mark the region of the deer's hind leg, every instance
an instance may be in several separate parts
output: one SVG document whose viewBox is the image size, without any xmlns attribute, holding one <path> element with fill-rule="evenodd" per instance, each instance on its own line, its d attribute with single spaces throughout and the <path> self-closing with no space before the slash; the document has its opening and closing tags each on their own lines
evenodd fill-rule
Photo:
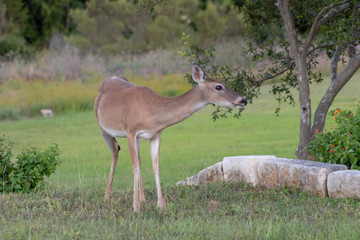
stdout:
<svg viewBox="0 0 360 240">
<path fill-rule="evenodd" d="M 102 129 L 101 132 L 103 138 L 105 143 L 106 143 L 110 150 L 112 154 L 112 162 L 109 177 L 108 184 L 105 193 L 105 200 L 109 200 L 111 196 L 112 191 L 112 187 L 114 176 L 116 166 L 118 158 L 118 153 L 120 149 L 120 146 L 114 137 L 111 136 Z"/>
</svg>

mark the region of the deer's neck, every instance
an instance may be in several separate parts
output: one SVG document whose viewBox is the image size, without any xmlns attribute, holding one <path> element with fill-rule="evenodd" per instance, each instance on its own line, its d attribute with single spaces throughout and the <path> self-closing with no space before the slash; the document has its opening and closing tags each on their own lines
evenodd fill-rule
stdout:
<svg viewBox="0 0 360 240">
<path fill-rule="evenodd" d="M 203 96 L 200 90 L 198 84 L 189 91 L 180 96 L 169 98 L 165 98 L 162 107 L 161 112 L 158 116 L 160 117 L 159 120 L 162 124 L 162 128 L 168 127 L 181 121 L 187 118 L 193 114 L 207 105 L 208 103 Z"/>
</svg>

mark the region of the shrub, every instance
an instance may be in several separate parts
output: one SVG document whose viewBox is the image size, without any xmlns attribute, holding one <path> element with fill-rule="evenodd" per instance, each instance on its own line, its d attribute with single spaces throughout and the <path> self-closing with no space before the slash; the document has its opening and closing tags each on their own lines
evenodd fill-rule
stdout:
<svg viewBox="0 0 360 240">
<path fill-rule="evenodd" d="M 5 137 L 5 133 L 4 132 L 0 138 L 0 175 L 1 177 L 0 192 L 2 192 L 4 188 L 4 184 L 8 182 L 9 181 L 8 177 L 9 177 L 7 173 L 10 173 L 14 171 L 14 167 L 12 163 L 11 164 L 12 150 L 13 143 L 9 141 L 6 141 Z"/>
<path fill-rule="evenodd" d="M 17 156 L 17 160 L 15 164 L 11 162 L 13 143 L 7 140 L 4 133 L 0 138 L 0 192 L 23 192 L 27 193 L 33 191 L 41 190 L 45 185 L 44 179 L 52 174 L 56 169 L 60 162 L 59 159 L 59 149 L 57 143 L 43 150 L 40 149 L 34 146 L 23 149 L 21 153 Z"/>
<path fill-rule="evenodd" d="M 330 132 L 316 133 L 316 139 L 310 143 L 308 148 L 311 154 L 310 159 L 325 162 L 339 164 L 343 164 L 347 166 L 351 169 L 360 169 L 360 104 L 354 113 L 348 110 L 344 110 L 338 109 L 334 111 L 330 111 L 329 114 L 335 122 L 335 125 Z"/>
<path fill-rule="evenodd" d="M 27 60 L 32 58 L 34 54 L 31 48 L 25 45 L 22 40 L 16 37 L 12 36 L 4 36 L 0 38 L 0 60 L 4 60 L 6 61 L 10 60 L 14 60 L 14 58 L 19 57 Z"/>
</svg>

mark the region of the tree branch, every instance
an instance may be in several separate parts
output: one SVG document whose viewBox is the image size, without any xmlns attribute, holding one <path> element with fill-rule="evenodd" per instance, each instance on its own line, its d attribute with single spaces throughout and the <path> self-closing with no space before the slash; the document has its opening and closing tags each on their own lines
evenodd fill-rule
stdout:
<svg viewBox="0 0 360 240">
<path fill-rule="evenodd" d="M 167 3 L 167 0 L 142 0 L 144 1 L 140 1 L 140 9 L 138 10 L 138 14 L 140 14 L 140 12 L 145 11 L 150 14 L 151 14 L 155 7 L 159 5 Z"/>
<path fill-rule="evenodd" d="M 295 24 L 294 24 L 292 15 L 290 9 L 290 0 L 278 0 L 277 5 L 278 8 L 281 14 L 285 28 L 287 37 L 290 43 L 290 47 L 292 58 L 297 58 L 295 56 L 300 54 L 299 49 L 299 43 L 295 29 Z"/>
<path fill-rule="evenodd" d="M 340 43 L 336 42 L 335 43 L 331 43 L 323 44 L 317 46 L 313 48 L 309 51 L 308 50 L 307 56 L 311 55 L 311 54 L 320 49 L 332 47 L 336 46 Z"/>
<path fill-rule="evenodd" d="M 339 92 L 348 82 L 360 67 L 360 54 L 359 54 L 352 57 L 342 72 L 333 80 L 330 85 L 319 104 L 317 108 L 315 113 L 314 122 L 312 128 L 312 136 L 314 136 L 316 130 L 322 132 L 324 128 L 327 113 L 329 108 L 333 102 L 334 98 L 336 97 Z"/>
<path fill-rule="evenodd" d="M 315 19 L 311 27 L 310 33 L 309 34 L 306 40 L 305 47 L 306 51 L 307 50 L 311 43 L 321 26 L 331 18 L 337 13 L 341 11 L 342 11 L 350 6 L 349 2 L 351 1 L 349 0 L 344 0 L 344 1 L 336 3 L 333 4 L 325 7 L 321 10 L 315 18 Z M 328 11 L 330 11 L 325 15 L 323 14 Z"/>
<path fill-rule="evenodd" d="M 274 78 L 281 75 L 287 71 L 291 69 L 289 68 L 285 68 L 279 72 L 275 73 L 276 74 L 266 76 L 255 82 L 262 84 L 260 83 L 262 83 L 266 81 Z"/>
<path fill-rule="evenodd" d="M 332 83 L 337 77 L 338 65 L 338 63 L 340 59 L 339 52 L 340 52 L 340 48 L 337 46 L 335 51 L 331 60 L 331 79 Z"/>
<path fill-rule="evenodd" d="M 356 55 L 356 47 L 359 43 L 360 35 L 359 16 L 360 3 L 357 3 L 354 8 L 354 24 L 355 28 L 354 29 L 352 32 L 353 39 L 355 39 L 355 41 L 351 42 L 348 49 L 349 57 L 351 58 Z"/>
</svg>

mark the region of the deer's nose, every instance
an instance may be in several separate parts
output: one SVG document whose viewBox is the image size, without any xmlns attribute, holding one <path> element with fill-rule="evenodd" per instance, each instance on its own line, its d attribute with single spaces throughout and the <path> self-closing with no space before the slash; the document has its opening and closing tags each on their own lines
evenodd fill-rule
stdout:
<svg viewBox="0 0 360 240">
<path fill-rule="evenodd" d="M 247 106 L 247 101 L 244 97 L 240 102 L 241 104 L 245 106 L 246 104 Z"/>
</svg>

